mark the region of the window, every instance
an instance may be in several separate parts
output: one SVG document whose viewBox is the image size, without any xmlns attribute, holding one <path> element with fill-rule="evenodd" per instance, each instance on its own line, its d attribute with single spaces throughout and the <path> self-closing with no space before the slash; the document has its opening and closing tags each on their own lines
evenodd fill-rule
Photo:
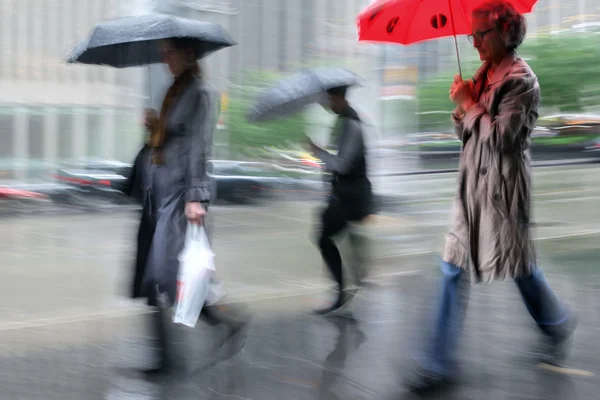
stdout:
<svg viewBox="0 0 600 400">
<path fill-rule="evenodd" d="M 301 33 L 300 37 L 301 39 L 300 43 L 301 49 L 301 62 L 305 63 L 309 61 L 311 57 L 311 43 L 314 43 L 315 29 L 314 25 L 315 15 L 315 0 L 303 0 L 301 14 Z"/>
<path fill-rule="evenodd" d="M 127 110 L 117 114 L 116 119 L 116 125 L 114 139 L 116 142 L 114 147 L 115 149 L 115 156 L 118 161 L 131 162 L 140 148 L 143 138 L 143 131 L 138 110 Z"/>
<path fill-rule="evenodd" d="M 27 154 L 29 159 L 40 160 L 44 158 L 45 143 L 44 126 L 44 116 L 40 109 L 32 109 L 28 117 L 28 150 Z"/>
<path fill-rule="evenodd" d="M 0 108 L 0 158 L 8 158 L 13 157 L 13 146 L 14 140 L 13 136 L 14 128 L 14 120 L 11 108 L 5 107 L 7 108 Z"/>
<path fill-rule="evenodd" d="M 92 110 L 87 117 L 87 122 L 88 126 L 87 131 L 87 148 L 86 155 L 90 157 L 103 157 L 103 139 L 106 134 L 103 130 L 103 115 L 100 110 Z"/>
<path fill-rule="evenodd" d="M 73 157 L 73 116 L 70 112 L 66 111 L 62 111 L 58 117 L 58 157 L 60 161 L 68 160 Z"/>
<path fill-rule="evenodd" d="M 290 44 L 288 41 L 288 31 L 289 27 L 288 10 L 288 4 L 287 0 L 279 0 L 278 5 L 278 10 L 279 14 L 278 19 L 278 27 L 279 31 L 278 40 L 278 66 L 279 71 L 286 71 L 287 67 L 287 60 L 288 56 L 287 51 Z"/>
</svg>

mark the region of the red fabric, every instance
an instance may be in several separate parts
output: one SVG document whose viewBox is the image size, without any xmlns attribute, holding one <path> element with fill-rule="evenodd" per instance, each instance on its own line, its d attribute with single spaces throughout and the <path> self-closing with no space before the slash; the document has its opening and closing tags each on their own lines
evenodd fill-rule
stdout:
<svg viewBox="0 0 600 400">
<path fill-rule="evenodd" d="M 427 40 L 449 36 L 471 34 L 471 12 L 486 0 L 377 0 L 357 16 L 359 41 L 385 42 L 398 43 L 406 45 Z M 537 0 L 508 0 L 521 13 L 530 13 Z M 452 25 L 451 14 L 454 20 L 455 32 Z M 450 14 L 450 5 L 452 10 Z"/>
</svg>

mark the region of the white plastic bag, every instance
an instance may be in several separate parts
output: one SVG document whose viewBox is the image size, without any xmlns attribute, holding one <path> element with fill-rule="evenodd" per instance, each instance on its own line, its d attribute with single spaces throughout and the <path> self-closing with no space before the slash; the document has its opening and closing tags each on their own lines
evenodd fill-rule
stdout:
<svg viewBox="0 0 600 400">
<path fill-rule="evenodd" d="M 177 292 L 173 315 L 173 323 L 194 328 L 205 303 L 211 304 L 218 301 L 221 295 L 220 288 L 215 279 L 214 253 L 212 251 L 204 227 L 194 224 L 188 224 L 184 246 L 178 257 L 180 263 L 177 282 Z"/>
</svg>

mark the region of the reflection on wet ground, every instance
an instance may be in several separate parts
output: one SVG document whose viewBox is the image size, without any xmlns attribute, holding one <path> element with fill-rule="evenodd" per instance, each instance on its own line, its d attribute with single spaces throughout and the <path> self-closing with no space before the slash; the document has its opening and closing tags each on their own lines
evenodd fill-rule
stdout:
<svg viewBox="0 0 600 400">
<path fill-rule="evenodd" d="M 454 188 L 453 177 L 431 177 L 426 181 L 398 182 L 408 188 L 396 204 L 364 228 L 373 240 L 371 279 L 352 304 L 354 319 L 324 319 L 309 315 L 309 310 L 325 301 L 329 284 L 317 253 L 310 242 L 317 203 L 289 202 L 250 207 L 215 207 L 215 248 L 218 271 L 234 301 L 247 300 L 254 316 L 243 351 L 232 355 L 235 343 L 216 354 L 211 351 L 221 331 L 201 325 L 192 331 L 173 327 L 173 351 L 192 374 L 177 374 L 165 380 L 146 380 L 135 369 L 150 364 L 150 338 L 146 337 L 147 308 L 124 299 L 130 276 L 136 223 L 136 213 L 106 213 L 1 219 L 0 224 L 0 294 L 0 391 L 2 399 L 286 399 L 383 399 L 410 398 L 400 384 L 411 367 L 411 358 L 426 338 L 435 296 L 437 272 L 435 255 L 444 232 Z M 600 278 L 598 271 L 600 227 L 600 209 L 596 205 L 599 194 L 596 169 L 574 171 L 560 170 L 536 173 L 535 216 L 540 262 L 552 287 L 580 314 L 581 320 L 574 339 L 569 369 L 550 371 L 535 367 L 531 352 L 539 338 L 512 282 L 476 286 L 472 293 L 461 350 L 463 382 L 450 393 L 433 394 L 434 399 L 595 399 L 598 388 L 598 349 Z"/>
<path fill-rule="evenodd" d="M 310 316 L 298 307 L 286 313 L 259 314 L 252 323 L 243 350 L 232 356 L 230 347 L 223 348 L 219 354 L 210 350 L 219 332 L 205 326 L 190 330 L 171 328 L 175 334 L 171 347 L 184 369 L 161 379 L 145 379 L 136 369 L 150 365 L 150 340 L 141 333 L 121 336 L 116 333 L 112 340 L 47 349 L 31 350 L 22 355 L 2 358 L 0 383 L 3 388 L 3 398 L 12 399 L 199 399 L 235 398 L 240 399 L 372 399 L 403 398 L 402 378 L 411 368 L 411 358 L 427 335 L 427 325 L 434 296 L 434 277 L 430 274 L 397 279 L 382 286 L 364 289 L 353 303 L 352 314 L 328 319 Z M 595 333 L 598 329 L 597 292 L 585 284 L 575 286 L 560 279 L 550 279 L 560 294 L 575 302 L 583 316 L 580 328 L 575 335 L 569 369 L 549 372 L 536 366 L 529 351 L 535 347 L 538 336 L 522 305 L 515 289 L 509 283 L 477 288 L 473 294 L 461 350 L 463 380 L 459 386 L 437 398 L 452 399 L 503 399 L 507 398 L 560 399 L 590 398 L 599 389 L 596 374 L 599 348 Z M 296 304 L 310 303 L 312 299 L 297 298 Z"/>
</svg>

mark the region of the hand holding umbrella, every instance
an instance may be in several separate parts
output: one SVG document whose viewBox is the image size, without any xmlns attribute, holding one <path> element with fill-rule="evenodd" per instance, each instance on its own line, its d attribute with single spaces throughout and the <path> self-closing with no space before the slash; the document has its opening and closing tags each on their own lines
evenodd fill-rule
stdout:
<svg viewBox="0 0 600 400">
<path fill-rule="evenodd" d="M 473 93 L 474 87 L 473 81 L 471 79 L 467 80 L 463 80 L 458 74 L 456 74 L 454 80 L 449 91 L 450 99 L 452 101 L 458 106 L 460 107 L 461 111 L 466 112 L 470 109 L 476 104 Z"/>
</svg>

